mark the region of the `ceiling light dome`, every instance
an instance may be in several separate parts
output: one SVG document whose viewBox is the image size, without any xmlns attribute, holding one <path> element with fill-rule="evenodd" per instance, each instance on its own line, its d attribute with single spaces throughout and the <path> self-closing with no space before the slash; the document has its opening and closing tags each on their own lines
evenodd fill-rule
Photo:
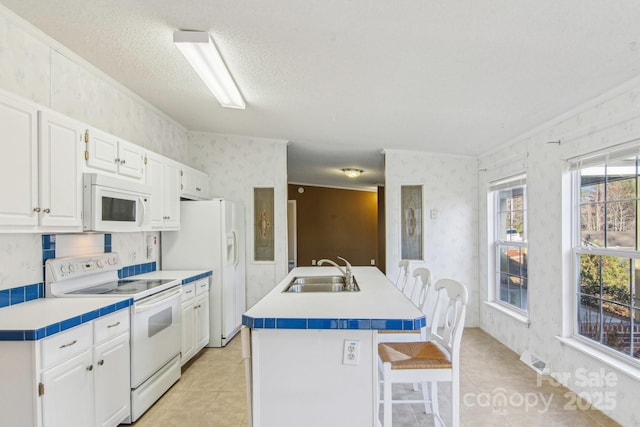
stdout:
<svg viewBox="0 0 640 427">
<path fill-rule="evenodd" d="M 350 168 L 344 168 L 342 170 L 347 177 L 351 178 L 355 178 L 361 175 L 364 171 L 360 169 Z"/>
</svg>

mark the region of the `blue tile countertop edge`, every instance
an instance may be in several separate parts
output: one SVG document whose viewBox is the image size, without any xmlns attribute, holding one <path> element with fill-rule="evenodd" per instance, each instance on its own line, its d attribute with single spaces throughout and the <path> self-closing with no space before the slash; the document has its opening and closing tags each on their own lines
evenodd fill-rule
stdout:
<svg viewBox="0 0 640 427">
<path fill-rule="evenodd" d="M 256 318 L 246 315 L 242 315 L 242 324 L 253 329 L 343 329 L 378 330 L 418 330 L 426 325 L 426 317 L 422 316 L 414 319 L 356 319 L 348 318 L 344 319 L 330 318 Z"/>
<path fill-rule="evenodd" d="M 197 275 L 186 278 L 182 280 L 181 284 L 184 285 L 194 281 L 196 281 L 206 277 L 212 276 L 213 272 L 211 271 L 207 271 L 207 272 Z"/>
<path fill-rule="evenodd" d="M 94 310 L 35 330 L 0 330 L 0 341 L 33 341 L 42 339 L 55 334 L 114 312 L 127 308 L 133 304 L 133 299 L 127 299 L 116 303 L 105 306 L 97 310 Z"/>
</svg>

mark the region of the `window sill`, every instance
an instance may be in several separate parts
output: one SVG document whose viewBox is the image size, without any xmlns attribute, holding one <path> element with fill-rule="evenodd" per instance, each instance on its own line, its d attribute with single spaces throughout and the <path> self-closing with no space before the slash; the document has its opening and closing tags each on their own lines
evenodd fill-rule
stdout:
<svg viewBox="0 0 640 427">
<path fill-rule="evenodd" d="M 621 359 L 611 355 L 592 346 L 582 342 L 578 339 L 570 337 L 564 337 L 556 336 L 555 338 L 562 344 L 572 348 L 584 354 L 637 381 L 640 381 L 640 368 L 637 367 Z"/>
<path fill-rule="evenodd" d="M 485 305 L 486 305 L 511 317 L 515 320 L 528 326 L 530 325 L 530 321 L 528 317 L 508 308 L 501 304 L 495 302 L 489 301 L 483 301 Z"/>
</svg>

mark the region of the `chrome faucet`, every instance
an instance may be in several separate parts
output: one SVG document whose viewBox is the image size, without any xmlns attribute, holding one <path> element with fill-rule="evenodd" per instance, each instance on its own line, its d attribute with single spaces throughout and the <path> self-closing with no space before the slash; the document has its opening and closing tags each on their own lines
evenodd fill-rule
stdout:
<svg viewBox="0 0 640 427">
<path fill-rule="evenodd" d="M 332 265 L 336 267 L 344 277 L 345 281 L 345 286 L 347 290 L 351 291 L 355 290 L 355 286 L 353 282 L 353 276 L 352 267 L 350 263 L 345 259 L 339 256 L 337 258 L 345 262 L 345 268 L 343 269 L 336 263 L 334 261 L 327 259 L 320 259 L 317 263 L 318 266 L 320 266 L 327 263 Z"/>
</svg>

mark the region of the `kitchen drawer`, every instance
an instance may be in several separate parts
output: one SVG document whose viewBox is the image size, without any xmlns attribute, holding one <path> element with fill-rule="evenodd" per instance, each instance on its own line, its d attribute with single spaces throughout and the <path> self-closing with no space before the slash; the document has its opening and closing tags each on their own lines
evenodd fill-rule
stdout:
<svg viewBox="0 0 640 427">
<path fill-rule="evenodd" d="M 42 364 L 42 369 L 46 369 L 56 364 L 69 359 L 73 356 L 91 347 L 93 344 L 92 323 L 86 323 L 81 325 L 41 340 Z"/>
<path fill-rule="evenodd" d="M 129 331 L 130 321 L 130 316 L 129 309 L 122 309 L 112 314 L 98 318 L 94 322 L 94 342 L 99 343 L 110 338 Z"/>
<path fill-rule="evenodd" d="M 196 292 L 195 287 L 195 282 L 190 282 L 190 283 L 183 285 L 183 290 L 182 297 L 181 301 L 183 302 L 187 301 L 191 299 L 195 296 Z"/>
<path fill-rule="evenodd" d="M 197 296 L 209 291 L 209 278 L 205 278 L 203 279 L 198 280 L 195 282 L 196 296 Z"/>
</svg>

